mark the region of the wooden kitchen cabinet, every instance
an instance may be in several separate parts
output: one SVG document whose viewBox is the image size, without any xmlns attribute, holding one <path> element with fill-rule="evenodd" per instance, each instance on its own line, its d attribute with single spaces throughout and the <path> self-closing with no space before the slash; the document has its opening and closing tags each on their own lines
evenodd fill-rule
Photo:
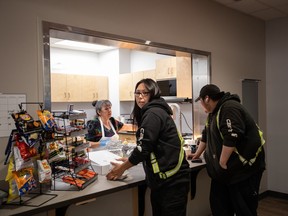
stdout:
<svg viewBox="0 0 288 216">
<path fill-rule="evenodd" d="M 132 79 L 133 81 L 132 74 L 133 73 L 127 73 L 123 74 L 120 74 L 119 77 L 119 97 L 120 101 L 132 101 L 134 97 L 133 86 Z"/>
<path fill-rule="evenodd" d="M 177 85 L 177 97 L 192 98 L 192 71 L 191 58 L 189 57 L 170 57 L 168 58 L 160 59 L 156 61 L 156 80 L 176 79 Z"/>
<path fill-rule="evenodd" d="M 109 92 L 108 85 L 108 77 L 106 76 L 97 76 L 86 75 L 82 76 L 82 90 L 81 95 L 82 93 L 81 101 L 84 102 L 90 102 L 96 100 L 104 100 L 108 99 L 109 95 L 108 90 Z"/>
<path fill-rule="evenodd" d="M 143 78 L 150 78 L 154 80 L 155 82 L 156 80 L 156 74 L 155 70 L 146 70 L 144 71 L 143 72 Z"/>
<path fill-rule="evenodd" d="M 104 99 L 108 99 L 108 77 L 100 76 L 93 76 L 74 74 L 69 74 L 51 73 L 51 96 L 52 102 L 90 102 L 94 100 Z"/>
<path fill-rule="evenodd" d="M 67 101 L 66 82 L 66 74 L 63 74 L 51 73 L 51 101 L 54 102 Z"/>
<path fill-rule="evenodd" d="M 176 74 L 177 92 L 177 97 L 188 98 L 192 98 L 192 71 L 191 58 L 189 57 L 176 57 L 176 70 L 177 76 Z"/>
<path fill-rule="evenodd" d="M 81 91 L 80 93 L 81 86 L 81 80 L 80 82 L 81 76 L 82 75 L 70 74 L 51 73 L 51 94 L 52 102 L 59 102 L 78 101 L 81 97 Z"/>
<path fill-rule="evenodd" d="M 81 79 L 81 75 L 75 74 L 67 74 L 66 82 L 67 100 L 68 101 L 72 102 L 76 102 L 80 100 L 81 98 L 81 92 L 82 86 Z"/>
<path fill-rule="evenodd" d="M 170 58 L 165 58 L 157 60 L 156 63 L 156 79 L 159 80 L 174 78 L 176 78 L 177 69 L 176 62 L 176 57 L 168 57 Z"/>
<path fill-rule="evenodd" d="M 138 81 L 139 81 L 144 78 L 143 71 L 141 71 L 139 72 L 127 73 L 119 75 L 119 95 L 120 101 L 134 101 L 134 93 L 135 87 Z"/>
</svg>

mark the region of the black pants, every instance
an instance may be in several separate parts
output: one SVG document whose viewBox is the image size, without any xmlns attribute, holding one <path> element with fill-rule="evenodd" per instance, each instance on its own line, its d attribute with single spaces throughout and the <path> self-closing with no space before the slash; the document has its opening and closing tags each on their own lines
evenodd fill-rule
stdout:
<svg viewBox="0 0 288 216">
<path fill-rule="evenodd" d="M 259 188 L 262 175 L 262 171 L 255 174 L 249 178 L 236 184 L 228 185 L 218 182 L 214 180 L 211 181 L 210 198 L 210 204 L 213 216 L 234 216 L 234 213 L 236 213 L 236 216 L 257 216 L 258 198 Z"/>
<path fill-rule="evenodd" d="M 155 190 L 151 190 L 151 202 L 152 206 L 153 216 L 186 216 L 187 201 L 188 197 L 189 187 L 189 182 L 185 183 L 183 183 L 169 187 L 164 187 L 160 189 Z"/>
<path fill-rule="evenodd" d="M 144 185 L 139 185 L 138 188 L 138 216 L 144 216 L 145 210 L 145 198 L 147 186 L 146 184 L 142 184 Z"/>
</svg>

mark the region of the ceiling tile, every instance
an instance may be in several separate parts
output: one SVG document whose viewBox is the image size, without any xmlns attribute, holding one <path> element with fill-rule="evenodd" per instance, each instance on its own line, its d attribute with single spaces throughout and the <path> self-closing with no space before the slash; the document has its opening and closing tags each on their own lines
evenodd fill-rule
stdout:
<svg viewBox="0 0 288 216">
<path fill-rule="evenodd" d="M 265 5 L 258 2 L 254 0 L 241 0 L 243 1 L 238 1 L 232 4 L 228 4 L 227 6 L 243 12 L 250 13 L 256 11 L 258 11 L 263 10 L 268 8 L 269 7 Z"/>
<path fill-rule="evenodd" d="M 266 20 L 270 20 L 278 18 L 285 17 L 288 15 L 283 13 L 282 13 L 279 11 L 275 9 L 270 8 L 265 10 L 259 11 L 252 13 L 250 14 L 261 19 Z"/>
<path fill-rule="evenodd" d="M 270 6 L 277 6 L 287 4 L 287 0 L 257 0 L 260 2 L 266 4 Z"/>
<path fill-rule="evenodd" d="M 225 5 L 233 3 L 235 3 L 235 1 L 233 0 L 214 0 L 214 1 Z"/>
<path fill-rule="evenodd" d="M 288 0 L 210 0 L 213 1 L 218 2 L 218 3 L 242 12 L 259 18 L 263 20 L 268 20 L 285 17 L 288 17 Z"/>
<path fill-rule="evenodd" d="M 277 8 L 278 10 L 288 14 L 288 2 L 287 4 L 276 6 L 274 6 L 276 10 Z"/>
</svg>

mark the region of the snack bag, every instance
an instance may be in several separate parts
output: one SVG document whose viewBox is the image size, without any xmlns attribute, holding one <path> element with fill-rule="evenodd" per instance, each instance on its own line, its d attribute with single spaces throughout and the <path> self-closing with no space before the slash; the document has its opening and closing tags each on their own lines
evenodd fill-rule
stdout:
<svg viewBox="0 0 288 216">
<path fill-rule="evenodd" d="M 37 114 L 41 122 L 44 129 L 44 130 L 49 131 L 53 131 L 54 128 L 57 127 L 56 121 L 55 120 L 52 114 L 47 110 L 37 110 Z"/>
<path fill-rule="evenodd" d="M 36 156 L 37 152 L 36 148 L 33 145 L 32 147 L 28 146 L 26 142 L 24 141 L 23 137 L 19 138 L 21 137 L 17 136 L 16 141 L 16 145 L 18 148 L 22 159 L 25 160 L 30 158 L 34 156 Z"/>
<path fill-rule="evenodd" d="M 7 203 L 9 203 L 19 197 L 18 192 L 17 186 L 16 183 L 13 178 L 13 171 L 15 171 L 14 163 L 13 160 L 14 160 L 13 156 L 11 156 L 9 161 L 7 173 L 5 180 L 6 181 L 9 183 L 9 190 L 8 194 Z"/>
<path fill-rule="evenodd" d="M 51 168 L 47 160 L 45 159 L 43 160 L 37 160 L 38 170 L 38 175 L 39 181 L 40 183 L 49 182 L 51 181 Z"/>
<path fill-rule="evenodd" d="M 33 176 L 33 168 L 25 168 L 18 171 L 13 171 L 13 179 L 15 180 L 18 190 L 20 197 L 29 191 L 30 191 L 34 188 L 36 188 L 36 181 Z"/>
<path fill-rule="evenodd" d="M 15 122 L 15 125 L 18 130 L 20 133 L 24 133 L 34 131 L 40 131 L 42 130 L 41 123 L 42 122 L 36 121 L 35 122 L 31 115 L 30 115 L 25 111 L 21 111 L 23 112 L 16 113 L 12 113 L 11 115 L 13 118 Z"/>
<path fill-rule="evenodd" d="M 46 144 L 47 156 L 49 163 L 57 161 L 60 161 L 66 159 L 66 156 L 65 151 L 63 145 L 58 141 L 54 141 L 56 142 L 51 142 Z"/>
<path fill-rule="evenodd" d="M 33 162 L 33 158 L 31 158 L 23 160 L 23 157 L 22 159 L 20 151 L 17 146 L 15 146 L 13 147 L 14 161 L 14 170 L 17 171 L 23 169 L 23 168 L 32 167 L 34 166 Z"/>
<path fill-rule="evenodd" d="M 32 147 L 37 143 L 40 141 L 41 137 L 39 133 L 31 133 L 27 134 L 23 134 L 21 137 L 24 142 L 30 147 Z"/>
<path fill-rule="evenodd" d="M 73 185 L 77 186 L 78 187 L 82 187 L 85 182 L 85 181 L 78 178 L 74 178 L 70 176 L 66 176 L 62 177 L 63 182 Z"/>
</svg>

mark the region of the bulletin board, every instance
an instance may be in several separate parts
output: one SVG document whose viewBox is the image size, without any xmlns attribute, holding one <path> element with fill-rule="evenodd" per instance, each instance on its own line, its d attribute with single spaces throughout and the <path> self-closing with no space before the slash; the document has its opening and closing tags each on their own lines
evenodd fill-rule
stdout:
<svg viewBox="0 0 288 216">
<path fill-rule="evenodd" d="M 12 113 L 20 111 L 19 104 L 27 102 L 26 101 L 26 95 L 24 94 L 1 94 L 0 92 L 0 137 L 9 137 L 11 130 L 16 129 L 15 125 L 14 120 L 11 115 Z M 26 109 L 25 105 L 23 105 L 22 109 Z"/>
</svg>

